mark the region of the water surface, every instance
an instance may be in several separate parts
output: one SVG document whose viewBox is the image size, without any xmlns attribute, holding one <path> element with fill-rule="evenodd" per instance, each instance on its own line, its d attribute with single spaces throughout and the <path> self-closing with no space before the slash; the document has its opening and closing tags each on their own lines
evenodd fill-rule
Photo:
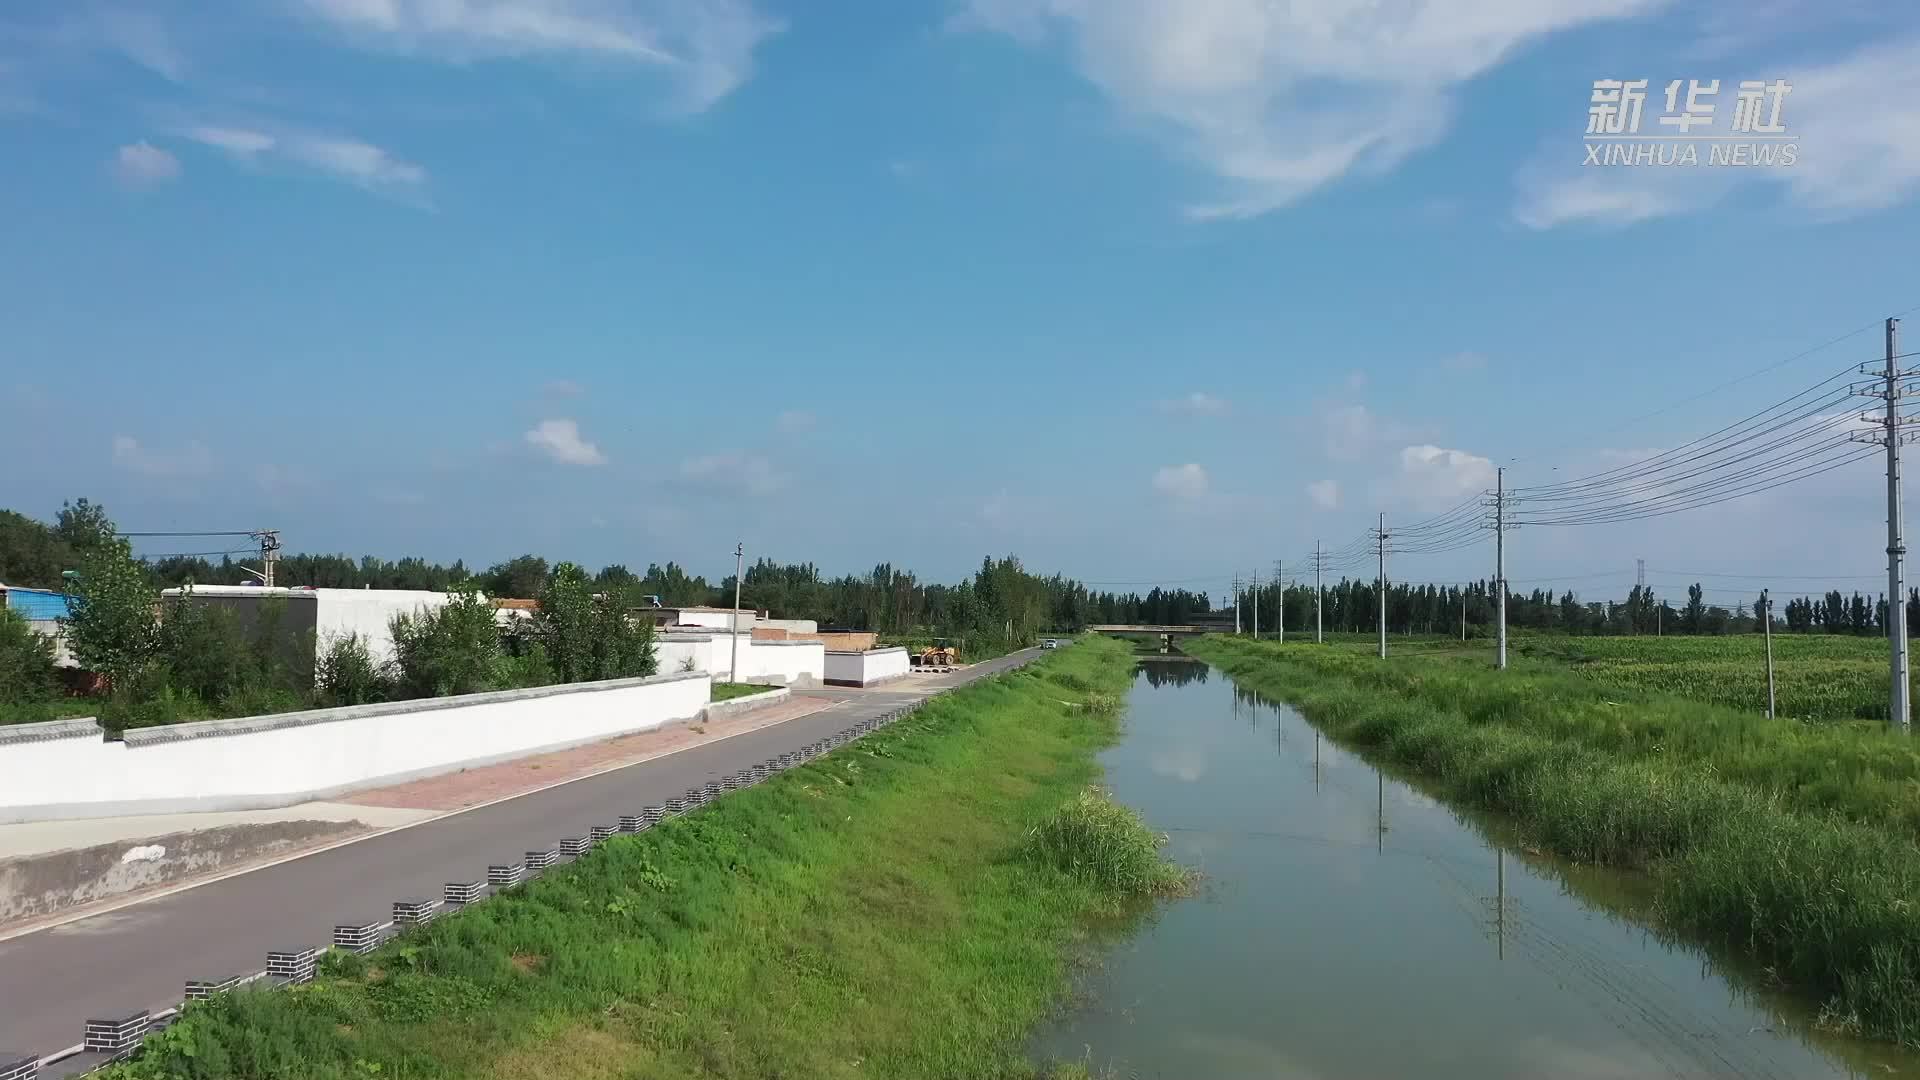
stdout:
<svg viewBox="0 0 1920 1080">
<path fill-rule="evenodd" d="M 1169 855 L 1206 874 L 1201 896 L 1169 905 L 1150 925 L 1118 942 L 1085 977 L 1075 1008 L 1036 1040 L 1038 1055 L 1112 1065 L 1120 1076 L 1261 1080 L 1714 1077 L 1808 1078 L 1920 1075 L 1920 1059 L 1885 1045 L 1844 1039 L 1815 1028 L 1807 1004 L 1764 987 L 1764 980 L 1692 947 L 1661 940 L 1634 917 L 1644 891 L 1633 878 L 1566 866 L 1502 846 L 1499 823 L 1464 817 L 1325 740 L 1293 710 L 1238 689 L 1221 672 L 1182 657 L 1143 659 L 1130 698 L 1126 736 L 1104 759 L 1114 793 L 1170 835 Z"/>
</svg>

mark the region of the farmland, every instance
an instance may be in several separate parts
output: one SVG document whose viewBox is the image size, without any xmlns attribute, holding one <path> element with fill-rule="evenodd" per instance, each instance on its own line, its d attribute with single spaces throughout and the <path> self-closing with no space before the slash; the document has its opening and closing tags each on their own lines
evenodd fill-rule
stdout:
<svg viewBox="0 0 1920 1080">
<path fill-rule="evenodd" d="M 1738 709 L 1764 712 L 1766 702 L 1765 643 L 1761 635 L 1699 636 L 1566 636 L 1516 633 L 1511 640 L 1513 655 L 1563 662 L 1583 677 L 1613 688 L 1647 690 Z M 1819 721 L 1886 719 L 1888 647 L 1883 638 L 1822 634 L 1775 634 L 1773 640 L 1777 712 L 1780 717 Z"/>
</svg>

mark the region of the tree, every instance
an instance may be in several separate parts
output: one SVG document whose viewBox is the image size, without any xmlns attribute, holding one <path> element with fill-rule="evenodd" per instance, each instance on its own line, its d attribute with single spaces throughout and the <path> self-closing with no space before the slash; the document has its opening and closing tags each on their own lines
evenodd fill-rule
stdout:
<svg viewBox="0 0 1920 1080">
<path fill-rule="evenodd" d="M 410 696 L 436 696 L 471 693 L 493 688 L 500 682 L 503 655 L 492 604 L 469 583 L 454 588 L 445 604 L 436 609 L 395 615 L 390 622 L 400 689 Z"/>
<path fill-rule="evenodd" d="M 1702 632 L 1706 609 L 1703 597 L 1703 587 L 1698 583 L 1688 586 L 1688 598 L 1682 614 L 1682 620 L 1686 633 L 1697 634 Z"/>
<path fill-rule="evenodd" d="M 81 555 L 110 544 L 118 531 L 102 505 L 90 502 L 87 498 L 83 497 L 72 503 L 64 502 L 53 527 L 54 535 L 72 549 L 76 554 Z"/>
<path fill-rule="evenodd" d="M 28 621 L 15 612 L 0 606 L 0 704 L 20 704 L 43 700 L 52 694 L 55 688 L 55 659 L 52 641 L 32 629 Z"/>
<path fill-rule="evenodd" d="M 539 606 L 533 618 L 534 635 L 544 649 L 553 674 L 561 682 L 583 681 L 595 677 L 595 617 L 592 587 L 583 569 L 572 562 L 562 562 L 554 567 L 545 587 L 539 595 Z"/>
<path fill-rule="evenodd" d="M 111 683 L 126 684 L 152 659 L 155 650 L 157 590 L 152 587 L 144 567 L 132 559 L 126 540 L 110 539 L 93 548 L 84 559 L 72 588 L 71 614 L 66 621 L 66 639 L 79 665 L 106 676 Z"/>
</svg>

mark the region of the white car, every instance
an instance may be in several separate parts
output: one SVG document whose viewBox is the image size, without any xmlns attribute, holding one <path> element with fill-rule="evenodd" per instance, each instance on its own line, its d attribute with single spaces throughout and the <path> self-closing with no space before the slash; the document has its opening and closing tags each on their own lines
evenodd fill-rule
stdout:
<svg viewBox="0 0 1920 1080">
<path fill-rule="evenodd" d="M 1058 647 L 1058 643 L 1057 639 L 1048 638 L 1042 644 L 1042 649 L 1055 649 Z"/>
</svg>

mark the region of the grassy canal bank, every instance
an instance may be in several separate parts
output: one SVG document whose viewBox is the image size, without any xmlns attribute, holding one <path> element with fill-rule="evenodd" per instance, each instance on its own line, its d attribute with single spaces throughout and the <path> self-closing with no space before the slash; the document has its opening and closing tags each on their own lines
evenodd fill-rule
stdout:
<svg viewBox="0 0 1920 1080">
<path fill-rule="evenodd" d="M 1208 637 L 1183 646 L 1249 687 L 1293 704 L 1326 733 L 1376 758 L 1427 776 L 1454 800 L 1506 815 L 1534 844 L 1566 858 L 1645 871 L 1654 885 L 1657 918 L 1669 929 L 1743 950 L 1780 981 L 1824 1003 L 1823 1019 L 1835 1028 L 1920 1045 L 1920 855 L 1916 845 L 1920 758 L 1911 742 L 1868 727 L 1809 725 L 1646 692 L 1603 686 L 1544 662 L 1495 673 L 1481 661 L 1414 656 L 1387 660 L 1325 647 Z"/>
<path fill-rule="evenodd" d="M 1074 945 L 1093 921 L 1178 889 L 1182 881 L 1136 816 L 1085 792 L 1098 773 L 1094 754 L 1113 739 L 1133 663 L 1126 645 L 1099 639 L 1064 649 L 1018 671 L 941 696 L 903 720 L 818 760 L 646 833 L 613 839 L 581 860 L 393 942 L 365 958 L 335 955 L 315 983 L 282 992 L 234 992 L 194 1007 L 116 1073 L 123 1078 L 664 1077 L 1019 1077 L 1039 1072 L 1020 1055 L 1025 1037 L 1065 990 Z"/>
</svg>

